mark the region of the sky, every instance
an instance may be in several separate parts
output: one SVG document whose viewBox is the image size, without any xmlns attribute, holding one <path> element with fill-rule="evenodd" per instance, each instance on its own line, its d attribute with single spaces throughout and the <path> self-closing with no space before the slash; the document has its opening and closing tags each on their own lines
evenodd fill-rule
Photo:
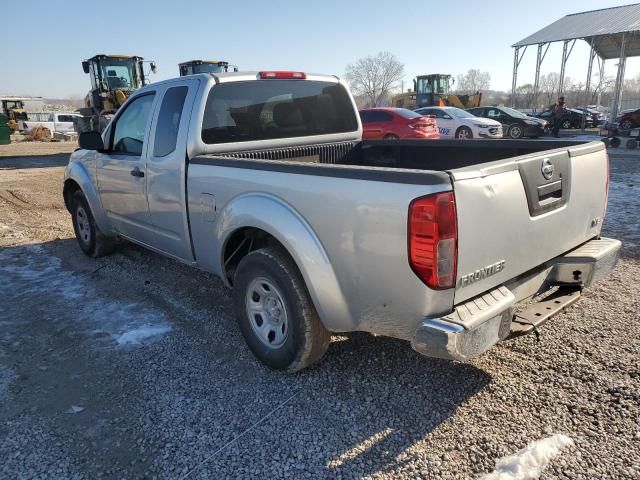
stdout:
<svg viewBox="0 0 640 480">
<path fill-rule="evenodd" d="M 456 75 L 475 67 L 491 73 L 491 89 L 510 90 L 513 65 L 513 44 L 567 14 L 633 3 L 629 1 L 587 0 L 494 2 L 477 0 L 392 2 L 387 0 L 349 1 L 264 0 L 260 1 L 169 0 L 114 2 L 110 8 L 104 0 L 58 0 L 54 1 L 22 0 L 14 6 L 12 22 L 3 22 L 3 38 L 8 39 L 0 51 L 0 94 L 43 96 L 47 98 L 83 97 L 89 89 L 89 77 L 82 72 L 81 61 L 98 53 L 139 55 L 156 62 L 159 71 L 151 80 L 164 80 L 178 75 L 178 62 L 193 59 L 222 59 L 239 66 L 241 70 L 298 70 L 343 76 L 347 65 L 362 57 L 384 51 L 392 52 L 405 66 L 404 88 L 409 88 L 415 75 L 438 72 Z M 584 42 L 578 40 L 568 62 L 566 76 L 585 81 L 589 49 Z M 533 83 L 536 47 L 529 47 L 519 70 L 518 84 Z M 560 69 L 561 43 L 552 44 L 542 66 L 542 74 Z M 630 78 L 640 74 L 640 59 L 628 59 L 625 77 Z M 614 76 L 616 62 L 609 60 L 606 73 Z"/>
</svg>

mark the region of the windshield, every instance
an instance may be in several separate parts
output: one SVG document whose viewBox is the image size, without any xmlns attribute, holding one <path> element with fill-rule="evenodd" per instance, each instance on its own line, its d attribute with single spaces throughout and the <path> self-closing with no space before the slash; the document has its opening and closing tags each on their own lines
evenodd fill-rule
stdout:
<svg viewBox="0 0 640 480">
<path fill-rule="evenodd" d="M 201 63 L 203 64 L 193 65 L 193 73 L 218 73 L 227 71 L 224 64 L 212 63 Z"/>
<path fill-rule="evenodd" d="M 473 118 L 476 116 L 468 112 L 458 108 L 453 107 L 446 110 L 446 112 L 458 118 Z"/>
<path fill-rule="evenodd" d="M 119 89 L 131 90 L 139 88 L 136 72 L 136 60 L 128 58 L 108 58 L 99 61 L 100 68 L 101 80 L 107 84 L 110 90 Z"/>
<path fill-rule="evenodd" d="M 422 117 L 422 115 L 414 111 L 413 111 L 406 109 L 397 109 L 395 112 L 405 118 L 410 119 Z"/>
<path fill-rule="evenodd" d="M 209 144 L 331 134 L 356 131 L 358 127 L 356 115 L 347 91 L 342 85 L 330 82 L 290 80 L 262 80 L 224 83 L 213 87 L 210 91 L 205 109 L 201 134 L 203 142 Z"/>
<path fill-rule="evenodd" d="M 524 114 L 523 113 L 511 108 L 507 107 L 502 107 L 502 110 L 511 116 L 515 118 L 525 118 L 528 116 Z"/>
</svg>

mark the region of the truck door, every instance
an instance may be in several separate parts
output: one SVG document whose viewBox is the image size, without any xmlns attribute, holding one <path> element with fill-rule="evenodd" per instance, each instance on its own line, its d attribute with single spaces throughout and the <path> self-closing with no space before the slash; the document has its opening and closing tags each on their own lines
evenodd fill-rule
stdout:
<svg viewBox="0 0 640 480">
<path fill-rule="evenodd" d="M 97 184 L 102 205 L 117 232 L 126 237 L 148 244 L 152 236 L 146 193 L 146 162 L 148 147 L 150 121 L 156 92 L 151 91 L 139 95 L 129 101 L 115 118 L 106 133 L 106 151 L 97 153 L 96 162 Z"/>
<path fill-rule="evenodd" d="M 158 91 L 158 107 L 153 119 L 147 165 L 147 197 L 151 222 L 155 233 L 151 245 L 159 250 L 187 261 L 194 259 L 190 241 L 186 204 L 186 145 L 192 106 L 200 81 L 196 79 L 188 79 L 169 84 L 162 91 Z"/>
</svg>

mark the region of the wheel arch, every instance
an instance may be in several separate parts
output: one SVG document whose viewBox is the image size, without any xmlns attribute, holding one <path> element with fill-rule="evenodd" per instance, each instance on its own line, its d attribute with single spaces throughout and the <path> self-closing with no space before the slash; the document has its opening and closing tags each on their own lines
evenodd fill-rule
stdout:
<svg viewBox="0 0 640 480">
<path fill-rule="evenodd" d="M 76 190 L 82 191 L 91 209 L 95 221 L 99 229 L 103 232 L 112 232 L 111 224 L 102 207 L 97 191 L 89 174 L 85 168 L 78 162 L 73 162 L 68 168 L 65 177 L 63 188 L 63 196 L 66 208 L 70 211 L 71 207 L 71 199 Z"/>
<path fill-rule="evenodd" d="M 247 194 L 233 200 L 220 212 L 217 235 L 219 248 L 218 256 L 221 267 L 221 275 L 225 284 L 232 287 L 232 276 L 239 261 L 250 252 L 265 246 L 276 246 L 288 254 L 300 272 L 320 319 L 327 329 L 334 331 L 348 331 L 354 327 L 345 298 L 327 253 L 316 234 L 303 217 L 283 200 L 267 194 Z"/>
</svg>

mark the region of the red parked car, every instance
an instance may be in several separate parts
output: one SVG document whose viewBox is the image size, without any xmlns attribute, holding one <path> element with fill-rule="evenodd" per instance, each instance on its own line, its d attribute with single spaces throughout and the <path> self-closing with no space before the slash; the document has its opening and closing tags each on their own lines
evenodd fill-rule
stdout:
<svg viewBox="0 0 640 480">
<path fill-rule="evenodd" d="M 367 140 L 374 139 L 439 139 L 440 137 L 436 123 L 435 116 L 423 116 L 413 111 L 402 108 L 371 108 L 362 110 L 359 112 L 363 127 L 363 139 Z"/>
</svg>

